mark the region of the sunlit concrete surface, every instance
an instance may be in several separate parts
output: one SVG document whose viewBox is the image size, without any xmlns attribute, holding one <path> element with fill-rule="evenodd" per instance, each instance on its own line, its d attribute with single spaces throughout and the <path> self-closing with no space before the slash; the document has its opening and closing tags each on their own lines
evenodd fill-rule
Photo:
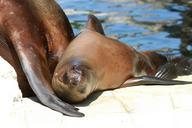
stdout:
<svg viewBox="0 0 192 128">
<path fill-rule="evenodd" d="M 75 128 L 79 127 L 88 128 L 108 128 L 106 127 L 115 128 L 192 128 L 192 85 L 160 86 L 142 86 L 130 87 L 116 90 L 112 91 L 106 91 L 102 93 L 97 93 L 91 96 L 88 100 L 83 103 L 77 105 L 81 112 L 85 113 L 85 117 L 79 118 L 68 117 L 61 114 L 41 105 L 35 97 L 29 98 L 23 98 L 16 81 L 16 76 L 13 69 L 4 60 L 0 58 L 0 128 L 69 128 Z M 192 81 L 192 76 L 185 76 L 177 79 L 181 80 L 185 80 Z"/>
</svg>

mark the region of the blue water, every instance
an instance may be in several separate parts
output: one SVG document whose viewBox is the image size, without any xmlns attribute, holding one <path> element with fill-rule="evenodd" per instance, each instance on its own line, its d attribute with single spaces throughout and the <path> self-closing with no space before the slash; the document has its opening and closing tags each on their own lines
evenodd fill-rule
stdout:
<svg viewBox="0 0 192 128">
<path fill-rule="evenodd" d="M 164 2 L 159 2 L 159 0 L 97 0 L 57 0 L 57 1 L 63 9 L 67 15 L 73 27 L 75 33 L 78 34 L 84 27 L 86 23 L 88 14 L 93 14 L 97 16 L 101 21 L 105 31 L 106 35 L 119 40 L 132 46 L 138 50 L 156 50 L 170 54 L 178 55 L 182 54 L 187 56 L 191 55 L 192 47 L 192 31 L 191 26 L 190 20 L 192 16 L 190 12 L 192 13 L 191 8 L 189 3 L 182 3 L 168 2 L 169 0 L 161 0 Z M 145 2 L 147 1 L 154 1 L 152 2 Z"/>
</svg>

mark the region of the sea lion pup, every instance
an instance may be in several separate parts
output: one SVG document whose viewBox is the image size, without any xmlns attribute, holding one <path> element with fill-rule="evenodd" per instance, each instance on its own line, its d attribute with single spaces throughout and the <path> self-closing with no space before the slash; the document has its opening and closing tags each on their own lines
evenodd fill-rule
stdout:
<svg viewBox="0 0 192 128">
<path fill-rule="evenodd" d="M 96 30 L 92 29 L 81 32 L 70 44 L 62 56 L 55 70 L 54 75 L 52 81 L 52 85 L 55 92 L 58 96 L 65 101 L 72 103 L 76 103 L 82 101 L 88 97 L 92 92 L 119 88 L 132 85 L 147 84 L 184 84 L 189 83 L 182 81 L 166 80 L 154 77 L 153 77 L 157 71 L 159 67 L 167 62 L 166 57 L 154 52 L 138 52 L 133 48 L 116 40 L 106 37 L 100 33 L 97 33 L 104 30 L 98 27 L 93 27 L 90 25 L 100 24 L 96 22 L 89 21 L 93 20 L 97 17 L 89 16 L 88 24 L 88 28 L 96 28 Z M 138 76 L 144 76 L 142 77 L 136 77 Z"/>
<path fill-rule="evenodd" d="M 83 116 L 83 113 L 78 112 L 76 108 L 60 100 L 55 94 L 53 90 L 51 85 L 52 73 L 56 65 L 58 60 L 65 49 L 73 37 L 73 32 L 67 18 L 61 8 L 52 0 L 1 0 L 0 5 L 0 55 L 12 65 L 16 71 L 18 79 L 19 86 L 24 96 L 31 96 L 32 89 L 38 98 L 45 106 L 69 116 Z"/>
</svg>

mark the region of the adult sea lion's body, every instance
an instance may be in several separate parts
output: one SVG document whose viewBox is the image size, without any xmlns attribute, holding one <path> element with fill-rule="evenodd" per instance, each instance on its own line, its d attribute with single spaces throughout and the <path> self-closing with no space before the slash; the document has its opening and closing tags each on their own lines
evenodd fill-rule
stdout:
<svg viewBox="0 0 192 128">
<path fill-rule="evenodd" d="M 92 93 L 96 91 L 106 90 L 141 84 L 179 84 L 186 83 L 188 82 L 160 79 L 166 72 L 160 75 L 159 78 L 154 77 L 157 72 L 159 67 L 166 64 L 168 61 L 166 57 L 157 53 L 152 51 L 138 52 L 133 48 L 116 40 L 104 36 L 103 30 L 100 26 L 95 16 L 90 16 L 87 25 L 88 29 L 80 33 L 70 44 L 62 56 L 55 70 L 52 82 L 53 89 L 58 96 L 65 101 L 74 103 L 79 102 L 85 99 Z"/>
<path fill-rule="evenodd" d="M 67 18 L 64 13 L 58 5 L 52 0 L 1 0 L 0 5 L 0 55 L 12 65 L 16 71 L 19 85 L 24 96 L 29 96 L 32 94 L 32 90 L 43 104 L 55 110 L 70 116 L 81 116 L 84 115 L 76 111 L 76 108 L 60 100 L 55 94 L 51 86 L 52 73 L 57 63 L 59 58 L 73 37 L 73 32 Z M 28 85 L 29 82 L 30 88 Z"/>
</svg>

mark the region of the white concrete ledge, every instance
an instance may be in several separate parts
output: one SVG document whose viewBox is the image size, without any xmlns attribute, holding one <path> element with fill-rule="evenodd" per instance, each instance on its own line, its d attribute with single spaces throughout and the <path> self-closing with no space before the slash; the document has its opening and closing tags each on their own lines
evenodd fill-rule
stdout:
<svg viewBox="0 0 192 128">
<path fill-rule="evenodd" d="M 113 91 L 106 91 L 102 93 L 97 93 L 93 95 L 85 102 L 77 105 L 80 109 L 81 112 L 85 113 L 86 116 L 82 118 L 75 118 L 64 116 L 61 114 L 41 105 L 35 97 L 31 98 L 23 98 L 15 79 L 15 74 L 13 70 L 5 61 L 0 58 L 0 122 L 1 120 L 0 127 L 3 128 L 48 128 L 72 128 L 76 127 L 91 128 L 102 128 L 106 127 L 115 128 L 192 128 L 192 85 L 159 86 L 142 86 L 130 87 L 121 89 L 117 89 Z M 185 80 L 192 81 L 192 76 L 185 76 L 177 79 L 181 80 Z"/>
</svg>

